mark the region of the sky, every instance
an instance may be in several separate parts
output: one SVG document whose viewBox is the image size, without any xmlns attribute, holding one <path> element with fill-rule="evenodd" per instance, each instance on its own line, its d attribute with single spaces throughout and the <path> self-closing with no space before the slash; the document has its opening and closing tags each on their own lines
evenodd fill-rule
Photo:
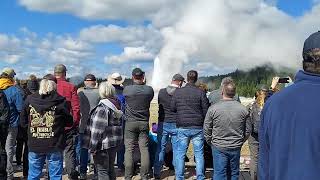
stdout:
<svg viewBox="0 0 320 180">
<path fill-rule="evenodd" d="M 47 73 L 51 73 L 56 64 L 62 63 L 67 66 L 69 76 L 83 76 L 88 73 L 93 73 L 100 77 L 104 77 L 114 72 L 120 72 L 128 77 L 133 67 L 140 67 L 146 71 L 148 76 L 158 76 L 152 80 L 153 84 L 164 84 L 172 74 L 178 72 L 184 73 L 189 69 L 195 69 L 199 71 L 201 76 L 225 73 L 237 69 L 246 69 L 269 62 L 281 66 L 298 67 L 301 54 L 300 50 L 304 39 L 311 33 L 319 29 L 319 23 L 316 19 L 320 13 L 320 7 L 317 0 L 246 0 L 237 2 L 232 0 L 201 0 L 197 1 L 187 0 L 176 1 L 168 0 L 151 1 L 147 0 L 53 0 L 0 0 L 0 69 L 7 67 L 13 67 L 20 78 L 24 78 L 31 74 L 42 76 Z M 158 64 L 154 67 L 155 57 L 159 57 Z M 288 59 L 292 60 L 288 63 L 284 63 Z M 159 69 L 153 73 L 154 68 Z"/>
</svg>

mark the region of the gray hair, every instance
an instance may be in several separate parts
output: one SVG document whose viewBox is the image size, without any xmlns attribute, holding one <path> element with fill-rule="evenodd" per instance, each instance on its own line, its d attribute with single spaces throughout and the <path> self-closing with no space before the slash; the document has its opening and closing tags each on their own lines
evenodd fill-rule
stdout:
<svg viewBox="0 0 320 180">
<path fill-rule="evenodd" d="M 111 84 L 106 82 L 102 82 L 99 87 L 99 92 L 100 98 L 104 99 L 110 97 L 112 97 L 116 95 L 116 92 L 114 86 Z"/>
<path fill-rule="evenodd" d="M 39 94 L 42 95 L 47 95 L 51 93 L 52 91 L 56 91 L 57 87 L 55 82 L 50 80 L 44 79 L 42 81 L 41 79 L 39 90 Z"/>
<path fill-rule="evenodd" d="M 233 98 L 235 96 L 236 92 L 236 86 L 232 78 L 228 77 L 226 78 L 224 78 L 221 85 L 222 85 L 222 90 L 224 95 L 229 98 Z"/>
<path fill-rule="evenodd" d="M 232 81 L 233 83 L 233 81 L 232 77 L 228 76 L 228 77 L 223 78 L 221 82 L 221 88 L 222 88 L 225 82 L 229 82 Z"/>
</svg>

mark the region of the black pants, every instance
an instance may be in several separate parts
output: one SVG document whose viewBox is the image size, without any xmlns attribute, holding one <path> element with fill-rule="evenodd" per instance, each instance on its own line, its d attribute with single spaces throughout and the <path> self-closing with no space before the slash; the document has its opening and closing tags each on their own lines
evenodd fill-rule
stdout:
<svg viewBox="0 0 320 180">
<path fill-rule="evenodd" d="M 0 180 L 6 180 L 7 178 L 7 170 L 6 172 L 7 164 L 7 156 L 5 148 L 6 141 L 8 134 L 8 126 L 3 124 L 0 124 L 0 141 L 1 145 L 0 154 Z"/>
<path fill-rule="evenodd" d="M 150 123 L 141 121 L 133 122 L 129 122 L 131 121 L 127 122 L 126 121 L 125 130 L 125 136 L 124 134 L 125 140 L 125 179 L 132 179 L 134 171 L 133 151 L 134 151 L 135 144 L 138 142 L 141 156 L 141 164 L 140 175 L 142 180 L 148 179 L 149 173 L 150 162 L 148 145 L 149 143 L 148 132 L 149 134 L 149 124 Z"/>
<path fill-rule="evenodd" d="M 28 168 L 29 170 L 28 163 L 29 165 L 28 160 L 28 150 L 27 139 L 17 139 L 16 156 L 17 164 L 20 165 L 21 165 L 21 159 L 23 154 L 23 176 L 26 177 L 28 176 Z"/>
<path fill-rule="evenodd" d="M 115 148 L 111 148 L 107 150 L 97 151 L 98 152 L 94 155 L 93 156 L 94 164 L 97 170 L 98 178 L 98 180 L 116 180 L 116 174 L 114 169 L 114 165 L 116 154 L 116 150 Z"/>
<path fill-rule="evenodd" d="M 66 138 L 66 146 L 64 151 L 65 155 L 65 165 L 66 171 L 70 180 L 74 180 L 78 179 L 78 174 L 79 174 L 76 170 L 76 146 L 77 134 L 77 130 L 74 128 L 69 130 L 65 132 Z"/>
</svg>

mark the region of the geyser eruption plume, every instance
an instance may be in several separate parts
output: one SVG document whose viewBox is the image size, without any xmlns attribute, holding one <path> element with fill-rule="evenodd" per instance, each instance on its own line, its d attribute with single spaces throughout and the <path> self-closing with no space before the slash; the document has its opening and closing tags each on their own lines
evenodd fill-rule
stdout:
<svg viewBox="0 0 320 180">
<path fill-rule="evenodd" d="M 172 25 L 162 29 L 161 32 L 164 39 L 164 44 L 154 63 L 154 74 L 152 84 L 155 88 L 165 87 L 170 82 L 170 78 L 173 74 L 187 71 L 191 69 L 183 69 L 183 65 L 193 64 L 192 69 L 208 72 L 214 68 L 226 68 L 235 67 L 241 69 L 247 69 L 267 63 L 279 66 L 294 68 L 300 67 L 301 53 L 304 39 L 311 33 L 317 31 L 320 25 L 320 21 L 317 20 L 320 15 L 320 5 L 316 4 L 310 12 L 300 17 L 292 17 L 274 6 L 267 4 L 262 0 L 248 0 L 244 1 L 224 0 L 201 0 L 197 1 L 187 1 L 182 12 L 177 19 Z M 206 67 L 200 66 L 200 62 L 208 64 Z"/>
</svg>

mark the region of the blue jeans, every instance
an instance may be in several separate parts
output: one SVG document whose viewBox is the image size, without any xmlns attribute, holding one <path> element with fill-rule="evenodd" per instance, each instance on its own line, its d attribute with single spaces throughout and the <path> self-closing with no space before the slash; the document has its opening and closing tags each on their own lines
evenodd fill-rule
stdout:
<svg viewBox="0 0 320 180">
<path fill-rule="evenodd" d="M 87 167 L 89 160 L 89 156 L 88 149 L 82 148 L 83 140 L 83 134 L 79 134 L 78 138 L 77 139 L 76 151 L 77 153 L 77 164 L 81 165 L 80 166 L 80 174 L 86 174 L 87 172 Z"/>
<path fill-rule="evenodd" d="M 173 150 L 173 164 L 175 167 L 175 161 L 174 163 L 175 157 L 175 152 L 177 149 L 177 132 L 176 123 L 169 123 L 163 122 L 165 123 L 158 123 L 158 131 L 157 138 L 158 140 L 157 149 L 154 166 L 154 176 L 156 177 L 160 177 L 161 172 L 165 156 L 165 151 L 167 143 L 171 137 L 172 148 Z"/>
<path fill-rule="evenodd" d="M 214 159 L 214 174 L 213 179 L 216 180 L 227 180 L 225 179 L 238 180 L 239 178 L 239 173 L 240 157 L 240 153 L 241 149 L 229 150 L 222 151 L 214 147 L 212 147 L 212 151 Z"/>
<path fill-rule="evenodd" d="M 192 140 L 193 145 L 196 164 L 196 168 L 197 180 L 202 180 L 205 178 L 204 157 L 204 138 L 203 129 L 189 129 L 179 128 L 178 131 L 178 137 L 176 157 L 175 165 L 176 175 L 176 180 L 183 180 L 184 178 L 185 164 L 185 158 L 188 147 L 190 140 Z"/>
<path fill-rule="evenodd" d="M 61 152 L 43 153 L 39 153 L 29 152 L 28 159 L 29 157 L 29 167 L 28 180 L 39 180 L 42 173 L 43 167 L 46 159 L 48 159 L 49 165 L 49 170 L 50 180 L 62 180 L 63 164 L 63 153 Z"/>
</svg>

